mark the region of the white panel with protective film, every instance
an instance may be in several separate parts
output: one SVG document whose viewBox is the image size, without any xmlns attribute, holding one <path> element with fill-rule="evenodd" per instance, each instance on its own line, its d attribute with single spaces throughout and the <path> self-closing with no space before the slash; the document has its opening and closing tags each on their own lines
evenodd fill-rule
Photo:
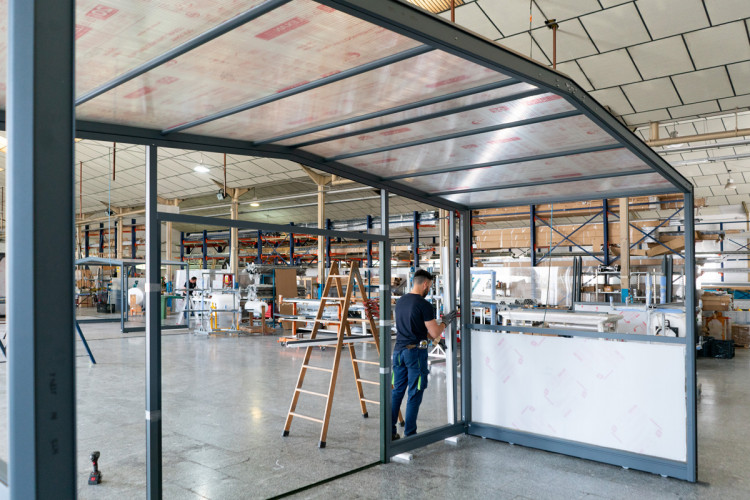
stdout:
<svg viewBox="0 0 750 500">
<path fill-rule="evenodd" d="M 502 160 L 507 160 L 574 149 L 616 144 L 616 140 L 586 117 L 581 115 L 539 123 L 468 136 L 460 138 L 403 148 L 345 159 L 340 162 L 358 169 L 365 169 L 382 177 L 413 172 L 414 170 L 437 169 L 453 166 L 462 166 Z"/>
<path fill-rule="evenodd" d="M 472 110 L 374 132 L 322 143 L 310 146 L 304 149 L 320 156 L 326 157 L 369 150 L 391 144 L 395 141 L 401 143 L 420 140 L 460 132 L 474 130 L 570 111 L 575 109 L 568 101 L 554 94 L 546 94 L 527 97 L 513 101 Z"/>
<path fill-rule="evenodd" d="M 503 86 L 499 88 L 476 93 L 466 96 L 448 100 L 386 115 L 328 129 L 300 136 L 277 142 L 277 144 L 288 146 L 326 138 L 336 135 L 350 133 L 376 126 L 386 125 L 404 120 L 415 120 L 430 114 L 452 110 L 464 106 L 483 103 L 493 100 L 507 97 L 524 92 L 538 88 L 527 83 L 515 83 L 517 84 Z M 424 99 L 420 98 L 416 102 Z"/>
<path fill-rule="evenodd" d="M 417 102 L 431 98 L 507 80 L 508 76 L 438 50 L 434 50 L 384 67 L 342 80 L 212 122 L 191 129 L 192 133 L 246 140 L 263 140 L 309 128 Z M 334 44 L 343 53 L 349 50 L 358 53 L 357 45 L 353 42 L 342 46 Z"/>
<path fill-rule="evenodd" d="M 78 118 L 89 120 L 165 129 L 298 86 L 370 62 L 419 46 L 418 42 L 310 0 L 295 0 L 136 78 L 78 107 Z"/>
<path fill-rule="evenodd" d="M 217 0 L 210 2 L 200 2 L 181 0 L 161 0 L 157 2 L 142 0 L 117 1 L 113 0 L 77 0 L 75 33 L 76 45 L 76 93 L 81 94 L 87 92 L 156 57 L 226 21 L 262 3 L 262 0 L 249 0 L 241 2 L 230 0 Z"/>
<path fill-rule="evenodd" d="M 619 342 L 597 339 L 536 336 L 531 335 L 472 331 L 472 421 L 544 436 L 681 462 L 685 462 L 687 455 L 687 424 L 685 378 L 685 346 L 680 344 L 654 344 L 635 342 Z"/>
<path fill-rule="evenodd" d="M 628 191 L 633 192 L 646 189 L 663 193 L 675 192 L 676 188 L 665 178 L 659 174 L 655 173 L 570 182 L 542 184 L 534 186 L 465 193 L 447 194 L 445 199 L 470 206 L 479 206 L 500 202 L 507 204 L 511 203 L 514 199 L 530 201 L 564 199 L 568 197 L 575 197 L 585 194 L 591 199 L 611 198 Z"/>
<path fill-rule="evenodd" d="M 402 179 L 411 186 L 429 193 L 495 186 L 502 188 L 510 184 L 531 182 L 538 183 L 548 182 L 553 183 L 560 180 L 585 176 L 619 172 L 623 169 L 637 170 L 649 168 L 642 161 L 625 148 L 553 158 L 528 162 L 484 167 L 446 173 Z"/>
</svg>

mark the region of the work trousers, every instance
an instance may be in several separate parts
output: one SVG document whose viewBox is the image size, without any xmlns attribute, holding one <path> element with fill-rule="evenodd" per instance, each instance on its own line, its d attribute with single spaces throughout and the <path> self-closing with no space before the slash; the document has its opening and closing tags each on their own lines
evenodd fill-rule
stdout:
<svg viewBox="0 0 750 500">
<path fill-rule="evenodd" d="M 413 349 L 401 349 L 394 351 L 392 366 L 392 382 L 393 386 L 392 395 L 392 434 L 396 433 L 396 427 L 399 411 L 404 395 L 408 392 L 405 417 L 405 426 L 404 435 L 409 436 L 417 433 L 417 418 L 424 391 L 427 387 L 428 363 L 428 349 L 411 348 Z"/>
</svg>

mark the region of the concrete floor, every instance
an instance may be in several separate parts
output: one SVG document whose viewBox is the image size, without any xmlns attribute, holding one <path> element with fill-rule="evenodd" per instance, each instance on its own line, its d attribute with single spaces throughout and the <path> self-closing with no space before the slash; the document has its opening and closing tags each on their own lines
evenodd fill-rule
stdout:
<svg viewBox="0 0 750 500">
<path fill-rule="evenodd" d="M 261 498 L 278 495 L 378 461 L 378 407 L 370 408 L 371 419 L 363 419 L 359 413 L 348 356 L 344 354 L 326 450 L 317 449 L 319 425 L 295 419 L 290 438 L 281 438 L 283 423 L 304 350 L 280 348 L 275 337 L 205 337 L 170 331 L 163 338 L 164 386 L 164 498 L 228 499 Z M 351 497 L 364 498 L 479 498 L 750 498 L 750 479 L 745 470 L 750 451 L 750 438 L 743 429 L 750 416 L 750 351 L 739 349 L 734 360 L 699 359 L 699 381 L 702 385 L 699 418 L 700 483 L 695 484 L 479 438 L 463 437 L 457 445 L 438 443 L 416 451 L 412 463 L 380 465 L 301 492 L 295 498 Z M 77 347 L 79 498 L 141 498 L 145 497 L 144 356 L 144 334 L 121 335 L 113 324 L 83 326 L 98 363 L 91 366 L 79 341 Z M 420 431 L 445 422 L 445 377 L 442 365 L 434 367 L 420 417 Z M 89 451 L 100 450 L 104 484 L 94 487 L 86 485 Z M 0 422 L 7 422 L 6 372 L 0 367 Z M 311 374 L 309 390 L 326 391 L 326 373 Z M 299 410 L 306 414 L 322 413 L 322 405 L 309 396 Z M 315 351 L 315 363 L 320 366 L 330 365 L 333 350 Z M 7 433 L 0 433 L 0 458 L 7 460 Z M 359 346 L 360 356 L 376 359 L 373 346 Z M 374 379 L 378 369 L 370 366 L 364 377 Z"/>
</svg>

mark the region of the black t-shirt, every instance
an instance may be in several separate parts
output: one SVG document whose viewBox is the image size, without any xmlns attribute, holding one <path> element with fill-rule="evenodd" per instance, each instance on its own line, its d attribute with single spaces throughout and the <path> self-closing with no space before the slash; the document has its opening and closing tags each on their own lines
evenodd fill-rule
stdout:
<svg viewBox="0 0 750 500">
<path fill-rule="evenodd" d="M 397 337 L 395 349 L 401 349 L 409 345 L 417 345 L 422 340 L 428 340 L 428 332 L 425 322 L 436 319 L 432 305 L 420 295 L 412 293 L 407 293 L 396 302 L 395 311 L 395 316 L 397 331 Z"/>
</svg>

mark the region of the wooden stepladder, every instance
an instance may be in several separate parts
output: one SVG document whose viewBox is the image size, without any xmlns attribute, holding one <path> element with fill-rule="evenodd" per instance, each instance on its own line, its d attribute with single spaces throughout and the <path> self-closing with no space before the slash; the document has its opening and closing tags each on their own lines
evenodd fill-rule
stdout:
<svg viewBox="0 0 750 500">
<path fill-rule="evenodd" d="M 379 382 L 362 379 L 360 375 L 359 364 L 367 364 L 379 366 L 379 362 L 357 359 L 353 340 L 358 338 L 351 334 L 350 321 L 363 321 L 369 323 L 373 338 L 369 343 L 373 343 L 380 354 L 380 341 L 377 327 L 373 316 L 368 312 L 364 320 L 348 319 L 349 307 L 353 302 L 366 300 L 365 290 L 356 260 L 352 264 L 349 275 L 339 274 L 339 264 L 334 262 L 327 277 L 320 304 L 309 340 L 316 339 L 321 324 L 326 323 L 330 324 L 336 322 L 323 319 L 323 314 L 326 306 L 341 304 L 340 317 L 335 346 L 334 360 L 331 368 L 318 367 L 309 364 L 314 346 L 307 346 L 283 432 L 283 436 L 288 436 L 293 418 L 297 417 L 322 424 L 319 447 L 325 448 L 341 354 L 345 344 L 349 349 L 360 406 L 363 417 L 368 418 L 367 403 L 379 404 L 379 401 L 366 399 L 364 395 L 363 384 L 379 385 Z M 322 419 L 311 417 L 297 413 L 296 409 L 299 398 L 302 393 L 326 399 L 324 415 Z M 308 370 L 322 371 L 330 373 L 329 389 L 327 394 L 305 390 L 302 386 Z M 338 296 L 330 296 L 334 286 Z M 360 297 L 355 297 L 355 284 Z M 341 280 L 345 280 L 345 290 Z M 399 421 L 403 420 L 399 413 Z"/>
</svg>

